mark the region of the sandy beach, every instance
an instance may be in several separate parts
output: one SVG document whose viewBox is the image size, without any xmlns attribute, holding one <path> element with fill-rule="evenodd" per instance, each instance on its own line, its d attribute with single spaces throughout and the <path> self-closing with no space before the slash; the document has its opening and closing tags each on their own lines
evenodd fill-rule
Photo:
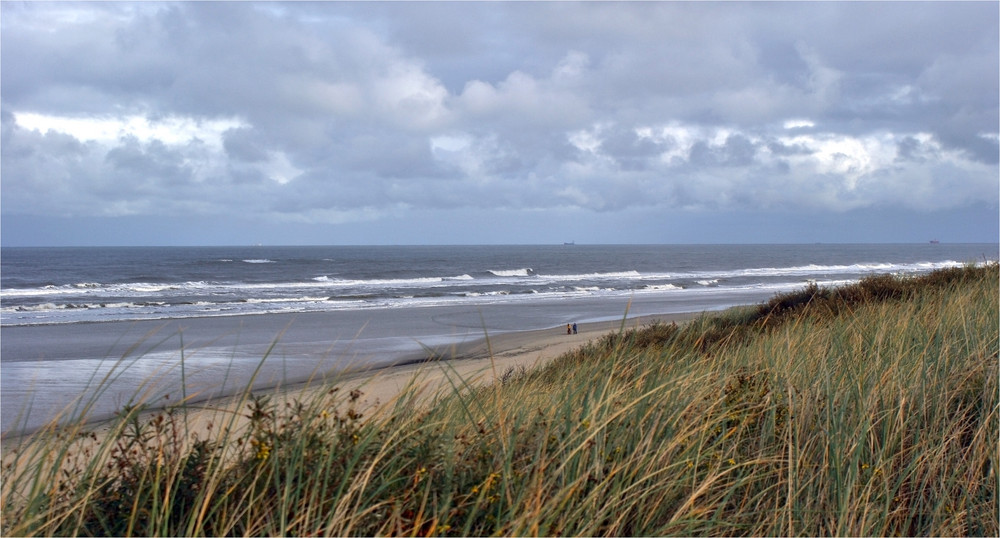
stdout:
<svg viewBox="0 0 1000 538">
<path fill-rule="evenodd" d="M 456 351 L 453 359 L 407 364 L 352 374 L 337 383 L 341 390 L 359 390 L 364 394 L 359 401 L 364 405 L 372 406 L 390 401 L 411 384 L 425 396 L 433 396 L 438 390 L 449 391 L 448 376 L 457 377 L 471 385 L 488 383 L 512 368 L 535 368 L 544 365 L 553 359 L 604 335 L 625 328 L 635 328 L 657 321 L 668 323 L 690 320 L 700 314 L 687 313 L 643 317 L 624 320 L 578 324 L 577 334 L 567 334 L 565 328 L 507 333 L 474 343 Z M 326 388 L 311 388 L 308 384 L 288 388 L 292 393 Z"/>
<path fill-rule="evenodd" d="M 625 320 L 579 323 L 577 334 L 568 334 L 564 326 L 541 330 L 510 332 L 471 341 L 454 347 L 447 354 L 450 358 L 377 367 L 338 375 L 336 379 L 321 379 L 256 390 L 254 394 L 268 394 L 281 399 L 307 401 L 311 397 L 336 386 L 342 395 L 357 389 L 362 394 L 355 405 L 365 412 L 372 412 L 382 404 L 391 403 L 405 388 L 412 387 L 423 401 L 452 390 L 452 384 L 458 382 L 472 386 L 487 384 L 511 369 L 539 367 L 567 352 L 581 346 L 610 332 L 643 326 L 653 322 L 681 322 L 697 317 L 698 312 L 636 317 Z M 244 421 L 242 401 L 232 396 L 197 402 L 187 406 L 189 431 L 203 439 L 211 436 L 214 425 L 224 422 L 238 428 Z M 5 435 L 1 442 L 4 453 L 26 441 L 31 435 Z M 100 436 L 108 430 L 108 423 L 99 421 L 88 426 Z"/>
</svg>

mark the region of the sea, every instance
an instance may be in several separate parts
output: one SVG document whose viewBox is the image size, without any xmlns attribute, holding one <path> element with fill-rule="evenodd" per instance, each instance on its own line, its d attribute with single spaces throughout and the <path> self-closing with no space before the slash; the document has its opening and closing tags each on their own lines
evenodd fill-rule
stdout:
<svg viewBox="0 0 1000 538">
<path fill-rule="evenodd" d="M 138 392 L 162 394 L 202 391 L 208 398 L 207 382 L 223 378 L 234 387 L 249 380 L 247 372 L 256 372 L 255 383 L 274 383 L 315 372 L 417 360 L 431 349 L 500 333 L 562 327 L 569 324 L 686 312 L 718 311 L 735 305 L 756 303 L 809 284 L 837 287 L 875 273 L 918 274 L 941 268 L 998 260 L 998 244 L 916 244 L 689 245 L 369 246 L 327 246 L 0 248 L 0 431 L 29 430 L 52 418 L 67 403 L 85 394 L 108 401 L 88 409 L 99 417 L 133 401 Z M 279 366 L 259 368 L 263 356 Z M 94 388 L 109 379 L 117 386 Z M 188 371 L 176 374 L 178 363 Z"/>
</svg>

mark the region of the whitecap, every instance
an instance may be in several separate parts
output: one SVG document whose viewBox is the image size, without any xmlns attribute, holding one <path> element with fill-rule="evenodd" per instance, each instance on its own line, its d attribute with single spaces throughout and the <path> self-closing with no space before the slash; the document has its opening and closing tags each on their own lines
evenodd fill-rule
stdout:
<svg viewBox="0 0 1000 538">
<path fill-rule="evenodd" d="M 54 310 L 61 308 L 60 306 L 53 303 L 43 303 L 35 305 L 21 305 L 14 307 L 7 307 L 3 308 L 3 311 L 28 312 L 38 312 Z"/>
<path fill-rule="evenodd" d="M 672 284 L 661 284 L 657 285 L 647 285 L 644 289 L 653 291 L 676 290 L 683 290 L 683 287 Z"/>
<path fill-rule="evenodd" d="M 514 277 L 523 276 L 521 277 L 531 276 L 533 270 L 530 268 L 522 268 L 518 269 L 496 270 L 488 270 L 488 272 L 496 276 L 503 277 Z"/>
<path fill-rule="evenodd" d="M 563 275 L 537 275 L 541 278 L 557 280 L 563 281 L 564 280 L 570 281 L 575 280 L 602 279 L 633 279 L 642 278 L 642 276 L 638 271 L 633 270 L 629 271 L 600 273 L 571 274 Z"/>
<path fill-rule="evenodd" d="M 471 298 L 476 297 L 489 297 L 506 296 L 510 294 L 510 292 L 506 290 L 497 290 L 499 291 L 479 292 L 465 292 L 462 296 Z"/>
<path fill-rule="evenodd" d="M 597 286 L 576 286 L 572 288 L 576 291 L 587 292 L 593 292 L 600 291 L 601 288 Z"/>
</svg>

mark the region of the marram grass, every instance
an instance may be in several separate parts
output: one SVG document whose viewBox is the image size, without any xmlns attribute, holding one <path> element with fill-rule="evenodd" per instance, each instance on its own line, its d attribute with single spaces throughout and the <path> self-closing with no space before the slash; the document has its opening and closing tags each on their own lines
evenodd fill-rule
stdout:
<svg viewBox="0 0 1000 538">
<path fill-rule="evenodd" d="M 835 289 L 807 288 L 760 305 L 702 317 L 681 327 L 663 324 L 616 333 L 561 357 L 543 369 L 503 372 L 491 386 L 471 388 L 453 374 L 451 394 L 418 404 L 413 390 L 363 416 L 354 405 L 360 395 L 332 390 L 307 402 L 248 394 L 242 408 L 249 418 L 248 426 L 221 423 L 204 439 L 186 434 L 183 405 L 148 417 L 127 408 L 104 440 L 86 439 L 84 426 L 54 430 L 9 456 L 3 468 L 2 535 L 998 535 L 999 390 L 998 385 L 998 266 L 988 265 L 940 271 L 921 277 L 873 276 L 855 285 Z"/>
</svg>

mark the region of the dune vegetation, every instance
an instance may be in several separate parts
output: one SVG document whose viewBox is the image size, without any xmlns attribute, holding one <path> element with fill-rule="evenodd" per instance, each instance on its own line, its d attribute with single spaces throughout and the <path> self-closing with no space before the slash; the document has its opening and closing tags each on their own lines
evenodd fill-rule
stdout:
<svg viewBox="0 0 1000 538">
<path fill-rule="evenodd" d="M 280 395 L 246 394 L 241 408 L 249 421 L 218 421 L 208 433 L 190 434 L 183 403 L 150 415 L 138 407 L 123 410 L 108 434 L 99 438 L 82 425 L 41 434 L 4 458 L 2 493 L 2 535 L 757 535 L 998 535 L 1000 396 L 998 384 L 998 265 L 990 262 L 916 276 L 874 275 L 852 285 L 828 289 L 813 285 L 762 304 L 704 316 L 680 326 L 660 323 L 610 334 L 536 369 L 500 372 L 489 386 L 471 386 L 452 375 L 452 391 L 429 402 L 411 390 L 373 410 L 358 407 L 359 392 L 343 393 L 334 387 L 304 402 Z"/>
</svg>

